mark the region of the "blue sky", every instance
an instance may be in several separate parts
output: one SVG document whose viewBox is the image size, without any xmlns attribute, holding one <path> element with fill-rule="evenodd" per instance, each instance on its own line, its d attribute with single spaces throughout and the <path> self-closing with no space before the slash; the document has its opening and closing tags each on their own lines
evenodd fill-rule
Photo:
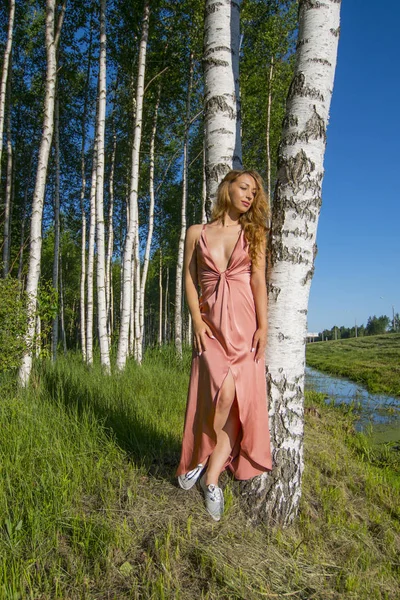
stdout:
<svg viewBox="0 0 400 600">
<path fill-rule="evenodd" d="M 400 21 L 400 3 L 396 0 L 390 0 L 379 8 L 374 0 L 343 0 L 341 12 L 341 32 L 334 89 L 330 114 L 321 210 L 317 237 L 318 253 L 315 264 L 315 273 L 311 287 L 308 317 L 308 331 L 317 331 L 337 325 L 353 326 L 356 319 L 358 325 L 367 321 L 368 316 L 386 314 L 391 317 L 393 305 L 400 314 L 400 190 L 398 174 L 400 170 L 400 119 L 399 115 L 400 77 L 398 35 L 398 25 Z"/>
</svg>

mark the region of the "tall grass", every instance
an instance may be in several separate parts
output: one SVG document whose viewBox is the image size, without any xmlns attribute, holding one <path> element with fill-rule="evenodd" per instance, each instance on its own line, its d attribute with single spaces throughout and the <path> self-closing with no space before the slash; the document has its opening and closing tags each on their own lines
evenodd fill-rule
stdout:
<svg viewBox="0 0 400 600">
<path fill-rule="evenodd" d="M 363 384 L 373 393 L 384 393 L 400 397 L 400 334 L 386 334 L 382 335 L 322 342 L 311 343 L 307 345 L 306 355 L 307 365 L 332 374 L 342 376 Z"/>
<path fill-rule="evenodd" d="M 182 366 L 170 351 L 151 351 L 140 368 L 130 362 L 124 374 L 103 377 L 99 364 L 89 371 L 73 353 L 53 364 L 45 362 L 36 369 L 31 390 L 12 394 L 9 386 L 0 406 L 1 437 L 0 520 L 0 600 L 50 599 L 201 598 L 216 599 L 305 598 L 397 598 L 399 585 L 400 517 L 400 491 L 397 454 L 377 454 L 367 437 L 354 434 L 352 415 L 325 405 L 321 396 L 312 392 L 307 398 L 305 447 L 306 461 L 301 509 L 297 523 L 286 529 L 249 525 L 242 511 L 238 485 L 226 476 L 223 482 L 227 514 L 218 525 L 207 517 L 199 490 L 184 491 L 176 487 L 174 474 L 178 460 L 187 389 L 189 355 Z"/>
</svg>

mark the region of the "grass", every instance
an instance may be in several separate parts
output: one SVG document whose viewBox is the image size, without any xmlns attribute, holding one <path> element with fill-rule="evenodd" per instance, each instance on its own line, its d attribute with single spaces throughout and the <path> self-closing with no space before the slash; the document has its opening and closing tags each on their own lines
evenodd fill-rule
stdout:
<svg viewBox="0 0 400 600">
<path fill-rule="evenodd" d="M 307 365 L 332 374 L 342 376 L 365 385 L 370 392 L 377 393 L 383 393 L 395 396 L 400 396 L 400 334 L 387 334 L 382 335 L 312 343 L 307 344 L 306 357 Z"/>
<path fill-rule="evenodd" d="M 306 404 L 305 469 L 300 514 L 295 524 L 285 529 L 250 526 L 242 510 L 236 484 L 227 475 L 223 481 L 227 516 L 217 525 L 206 515 L 198 489 L 185 492 L 176 486 L 174 473 L 179 456 L 188 374 L 188 355 L 183 366 L 177 363 L 172 352 L 149 352 L 141 368 L 131 363 L 124 374 L 103 378 L 98 365 L 91 370 L 84 369 L 78 356 L 62 357 L 55 366 L 45 362 L 35 373 L 31 389 L 24 393 L 7 390 L 0 406 L 1 437 L 0 446 L 0 600 L 156 599 L 258 599 L 262 598 L 331 599 L 347 598 L 398 599 L 400 576 L 400 479 L 398 453 L 372 446 L 369 437 L 354 433 L 352 409 L 327 406 L 321 394 L 309 393 Z"/>
</svg>

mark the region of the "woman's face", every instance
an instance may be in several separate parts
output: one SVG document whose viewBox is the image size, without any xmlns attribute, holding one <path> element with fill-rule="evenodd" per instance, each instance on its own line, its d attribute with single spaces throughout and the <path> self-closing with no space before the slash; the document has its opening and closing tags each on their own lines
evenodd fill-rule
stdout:
<svg viewBox="0 0 400 600">
<path fill-rule="evenodd" d="M 250 174 L 242 174 L 237 179 L 230 183 L 229 190 L 229 194 L 232 206 L 239 212 L 243 214 L 247 212 L 251 206 L 257 193 L 257 188 L 255 179 Z"/>
</svg>

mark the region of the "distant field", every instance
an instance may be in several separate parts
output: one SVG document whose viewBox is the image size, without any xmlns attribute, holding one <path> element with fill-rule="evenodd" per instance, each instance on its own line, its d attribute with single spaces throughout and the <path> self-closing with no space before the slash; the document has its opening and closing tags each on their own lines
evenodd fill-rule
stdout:
<svg viewBox="0 0 400 600">
<path fill-rule="evenodd" d="M 400 334 L 388 334 L 323 342 L 308 343 L 306 351 L 306 359 L 307 365 L 332 374 L 343 376 L 363 384 L 372 392 L 400 396 Z"/>
</svg>

